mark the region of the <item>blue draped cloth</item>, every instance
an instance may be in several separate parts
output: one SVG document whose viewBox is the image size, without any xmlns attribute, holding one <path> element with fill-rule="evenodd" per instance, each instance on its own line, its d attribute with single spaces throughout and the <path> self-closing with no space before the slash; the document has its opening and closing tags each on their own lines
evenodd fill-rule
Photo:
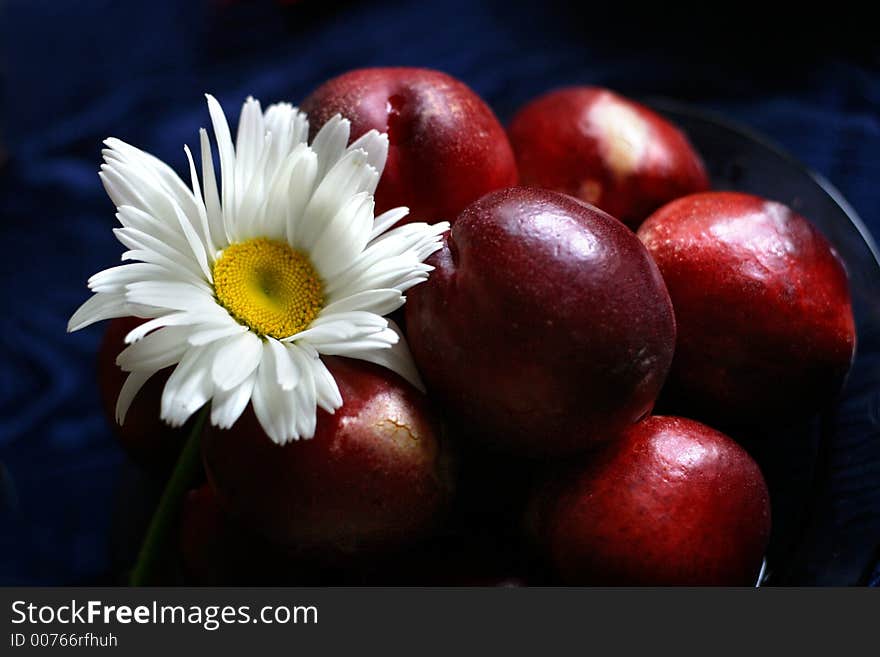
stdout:
<svg viewBox="0 0 880 657">
<path fill-rule="evenodd" d="M 0 15 L 0 460 L 0 584 L 83 584 L 115 581 L 108 540 L 125 458 L 100 412 L 94 360 L 103 327 L 97 326 L 68 336 L 66 320 L 87 295 L 85 282 L 92 273 L 117 263 L 121 249 L 112 234 L 115 213 L 97 178 L 102 140 L 113 135 L 151 152 L 185 173 L 184 143 L 197 146 L 197 128 L 209 125 L 202 92 L 213 92 L 232 116 L 249 93 L 267 103 L 282 100 L 298 102 L 321 81 L 351 68 L 379 65 L 414 65 L 441 69 L 468 82 L 506 121 L 522 103 L 553 86 L 580 82 L 608 86 L 632 96 L 668 96 L 719 112 L 761 131 L 840 188 L 875 234 L 880 234 L 880 75 L 876 53 L 844 43 L 813 38 L 820 30 L 782 39 L 773 25 L 736 35 L 677 31 L 656 12 L 643 20 L 609 10 L 592 20 L 576 16 L 568 6 L 581 3 L 448 0 L 441 2 L 301 2 L 286 6 L 265 2 L 61 2 L 45 0 L 6 0 Z M 745 29 L 745 22 L 733 20 L 729 30 Z"/>
</svg>

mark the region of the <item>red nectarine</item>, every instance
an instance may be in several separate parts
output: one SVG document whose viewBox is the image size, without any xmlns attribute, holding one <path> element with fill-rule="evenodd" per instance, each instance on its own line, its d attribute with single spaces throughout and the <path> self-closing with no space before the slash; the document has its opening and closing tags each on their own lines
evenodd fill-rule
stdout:
<svg viewBox="0 0 880 657">
<path fill-rule="evenodd" d="M 593 447 L 650 412 L 671 363 L 675 334 L 671 303 L 656 265 L 633 233 L 610 215 L 568 196 L 541 189 L 513 188 L 486 195 L 459 215 L 442 248 L 427 261 L 436 268 L 428 281 L 410 290 L 406 311 L 409 344 L 430 391 L 469 432 L 510 451 L 544 454 L 570 453 Z"/>
<path fill-rule="evenodd" d="M 565 584 L 627 585 L 754 585 L 770 533 L 770 507 L 766 485 L 757 464 L 731 438 L 695 421 L 678 418 L 653 416 L 627 430 L 622 438 L 581 469 L 573 472 L 566 478 L 551 482 L 537 494 L 530 509 L 532 528 Z"/>
<path fill-rule="evenodd" d="M 672 199 L 709 188 L 709 181 L 702 161 L 683 133 L 668 121 L 649 109 L 605 89 L 590 87 L 570 87 L 551 92 L 534 100 L 521 109 L 510 124 L 509 134 L 523 184 L 539 186 L 570 194 L 601 208 L 634 228 L 654 210 Z"/>
<path fill-rule="evenodd" d="M 278 446 L 265 435 L 250 408 L 229 431 L 208 426 L 203 437 L 203 454 L 207 474 L 223 505 L 237 520 L 273 541 L 310 558 L 342 561 L 365 553 L 398 547 L 423 536 L 432 529 L 447 505 L 451 488 L 448 455 L 441 445 L 438 426 L 424 396 L 397 375 L 373 364 L 341 358 L 327 358 L 325 362 L 338 383 L 344 404 L 333 416 L 319 409 L 315 437 Z"/>
<path fill-rule="evenodd" d="M 672 299 L 679 331 L 668 393 L 673 409 L 730 426 L 763 423 L 795 414 L 810 414 L 835 396 L 848 372 L 854 352 L 855 332 L 846 272 L 835 252 L 815 227 L 786 206 L 754 196 L 729 191 L 691 195 L 668 204 L 647 220 L 638 233 L 659 266 Z"/>
<path fill-rule="evenodd" d="M 376 193 L 376 211 L 381 212 L 397 206 L 407 206 L 412 211 L 405 221 L 427 221 L 452 220 L 469 203 L 490 191 L 516 184 L 517 174 L 513 153 L 504 130 L 489 107 L 464 83 L 444 73 L 428 69 L 393 67 L 354 70 L 324 83 L 300 105 L 308 115 L 313 134 L 337 112 L 351 121 L 351 139 L 356 139 L 371 129 L 387 132 L 390 144 L 387 163 Z"/>
</svg>

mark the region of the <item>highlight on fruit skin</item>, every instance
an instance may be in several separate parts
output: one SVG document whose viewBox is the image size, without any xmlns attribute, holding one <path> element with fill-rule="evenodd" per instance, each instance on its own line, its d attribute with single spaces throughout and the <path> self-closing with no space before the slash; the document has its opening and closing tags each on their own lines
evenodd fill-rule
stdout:
<svg viewBox="0 0 880 657">
<path fill-rule="evenodd" d="M 582 86 L 553 90 L 527 103 L 515 116 L 509 125 L 508 132 L 516 158 L 522 184 L 542 187 L 569 194 L 599 207 L 634 229 L 652 212 L 667 202 L 688 194 L 708 190 L 710 183 L 702 159 L 681 130 L 652 110 L 607 89 Z"/>
</svg>

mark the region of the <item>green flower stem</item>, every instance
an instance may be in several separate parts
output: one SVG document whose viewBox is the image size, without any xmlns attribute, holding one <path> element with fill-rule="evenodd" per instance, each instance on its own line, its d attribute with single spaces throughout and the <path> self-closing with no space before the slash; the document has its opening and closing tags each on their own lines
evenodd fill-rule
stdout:
<svg viewBox="0 0 880 657">
<path fill-rule="evenodd" d="M 129 580 L 129 586 L 145 586 L 151 583 L 163 559 L 167 554 L 168 542 L 175 529 L 182 500 L 196 478 L 200 465 L 200 438 L 209 408 L 208 404 L 199 411 L 189 436 L 167 483 L 158 506 L 152 518 Z"/>
</svg>

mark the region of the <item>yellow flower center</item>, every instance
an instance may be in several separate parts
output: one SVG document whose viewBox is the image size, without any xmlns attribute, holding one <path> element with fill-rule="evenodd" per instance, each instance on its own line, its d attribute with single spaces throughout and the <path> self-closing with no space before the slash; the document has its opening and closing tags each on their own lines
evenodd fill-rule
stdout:
<svg viewBox="0 0 880 657">
<path fill-rule="evenodd" d="M 318 315 L 324 304 L 322 283 L 308 257 L 283 242 L 264 238 L 256 238 L 244 242 L 233 244 L 225 249 L 213 267 L 214 289 L 220 304 L 239 322 L 247 326 L 259 335 L 283 338 L 305 329 Z"/>
</svg>

